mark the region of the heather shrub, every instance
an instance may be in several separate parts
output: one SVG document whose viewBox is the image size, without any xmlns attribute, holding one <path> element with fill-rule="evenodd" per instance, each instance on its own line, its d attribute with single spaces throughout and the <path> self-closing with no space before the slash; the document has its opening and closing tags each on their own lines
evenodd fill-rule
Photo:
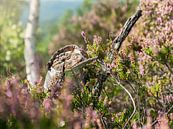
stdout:
<svg viewBox="0 0 173 129">
<path fill-rule="evenodd" d="M 98 56 L 112 68 L 112 77 L 108 78 L 104 85 L 103 91 L 96 105 L 93 104 L 93 96 L 92 92 L 96 84 L 98 76 L 101 76 L 101 67 L 99 63 L 95 62 L 86 66 L 87 81 L 80 93 L 74 93 L 72 105 L 75 111 L 83 111 L 85 115 L 86 109 L 91 106 L 100 116 L 100 120 L 102 120 L 102 124 L 108 128 L 122 128 L 130 117 L 133 111 L 133 108 L 128 96 L 116 81 L 118 79 L 123 86 L 127 88 L 134 98 L 136 105 L 136 112 L 127 126 L 130 129 L 135 121 L 137 127 L 144 127 L 147 121 L 147 118 L 151 120 L 151 124 L 147 123 L 149 127 L 154 126 L 158 128 L 157 119 L 161 112 L 169 118 L 169 121 L 163 117 L 162 121 L 166 121 L 165 128 L 172 126 L 172 119 L 170 119 L 170 114 L 172 111 L 172 89 L 172 55 L 172 15 L 172 1 L 141 1 L 140 7 L 143 11 L 143 15 L 125 42 L 119 55 L 116 55 L 114 60 L 110 65 L 106 55 L 106 54 L 110 49 L 112 38 L 106 35 L 106 33 L 113 31 L 122 26 L 111 21 L 115 20 L 108 20 L 110 17 L 117 20 L 114 21 L 124 23 L 123 17 L 118 16 L 118 20 L 114 16 L 119 14 L 113 15 L 109 9 L 116 4 L 109 4 L 104 5 L 104 1 L 101 5 L 94 5 L 96 6 L 95 10 L 88 13 L 81 18 L 80 29 L 86 31 L 84 35 L 82 31 L 83 37 L 86 37 L 88 43 L 86 47 L 89 57 L 93 57 Z M 70 36 L 71 33 L 76 32 L 75 30 L 71 31 L 66 28 L 64 28 L 53 42 L 53 47 L 57 43 L 59 46 L 62 40 L 64 43 L 73 41 L 71 38 L 75 38 L 81 40 L 80 38 L 74 36 Z M 111 6 L 107 10 L 109 13 L 105 13 L 104 7 L 107 8 L 105 6 Z M 96 9 L 102 6 L 98 13 Z M 65 39 L 67 34 L 70 38 Z M 151 115 L 148 118 L 147 112 Z M 124 8 L 119 9 L 119 13 Z M 60 39 L 64 36 L 65 40 Z M 104 16 L 106 16 L 106 20 L 104 21 Z M 95 34 L 93 37 L 89 37 L 93 34 Z M 88 21 L 87 19 L 93 19 Z M 110 21 L 113 24 L 109 24 Z M 91 123 L 90 127 L 92 127 Z M 163 125 L 159 127 L 165 126 Z"/>
<path fill-rule="evenodd" d="M 23 58 L 23 29 L 21 23 L 18 22 L 19 18 L 20 18 L 21 6 L 22 5 L 25 3 L 21 1 L 21 2 L 15 0 L 13 1 L 0 0 L 0 16 L 1 14 L 0 23 L 0 74 L 1 78 L 11 75 L 13 73 L 19 72 L 16 74 L 20 75 L 25 72 L 22 72 L 23 69 L 24 71 L 24 62 L 22 56 Z M 21 72 L 18 71 L 22 70 L 21 71 Z"/>
<path fill-rule="evenodd" d="M 127 55 L 130 59 L 134 61 L 135 68 L 139 69 L 137 78 L 134 78 L 135 85 L 134 86 L 137 91 L 136 98 L 136 102 L 139 107 L 138 108 L 139 113 L 142 117 L 146 116 L 146 110 L 151 108 L 152 112 L 151 116 L 154 120 L 159 112 L 160 111 L 167 115 L 173 110 L 169 110 L 172 104 L 172 99 L 169 97 L 173 95 L 171 91 L 173 85 L 172 83 L 173 77 L 172 73 L 173 63 L 172 65 L 173 57 L 172 58 L 173 43 L 172 34 L 173 30 L 172 25 L 172 21 L 173 1 L 141 1 L 141 8 L 143 11 L 143 15 L 135 28 L 132 32 L 128 39 L 127 43 L 128 48 L 126 51 L 128 55 Z M 138 116 L 141 123 L 146 121 Z M 167 122 L 171 125 L 172 121 Z"/>
<path fill-rule="evenodd" d="M 121 83 L 125 86 L 133 93 L 133 97 L 135 98 L 137 109 L 136 113 L 132 120 L 137 121 L 138 125 L 142 127 L 146 121 L 147 115 L 147 110 L 151 109 L 150 110 L 151 114 L 150 118 L 154 119 L 151 123 L 152 127 L 154 125 L 153 121 L 156 119 L 160 112 L 169 116 L 169 113 L 172 112 L 172 100 L 170 96 L 172 96 L 172 67 L 172 59 L 172 55 L 173 43 L 171 35 L 172 35 L 172 24 L 171 26 L 172 20 L 172 2 L 168 1 L 141 1 L 141 8 L 143 11 L 143 15 L 132 32 L 124 45 L 125 49 L 123 49 L 120 55 L 120 58 L 116 57 L 115 61 L 113 65 L 114 66 L 113 71 L 115 75 L 122 81 Z M 168 119 L 170 121 L 166 123 L 172 126 L 172 119 Z M 122 104 L 123 100 L 119 99 L 121 104 Z M 127 100 L 125 105 L 128 105 Z M 124 112 L 128 113 L 130 110 Z M 167 128 L 169 127 L 167 124 Z M 124 115 L 127 116 L 128 114 Z M 116 122 L 119 123 L 120 121 Z"/>
<path fill-rule="evenodd" d="M 1 84 L 0 95 L 0 128 L 5 129 L 18 129 L 23 128 L 27 129 L 38 128 L 42 128 L 43 124 L 44 126 L 44 128 L 48 128 L 49 126 L 53 125 L 53 121 L 50 121 L 49 117 L 46 117 L 42 111 L 43 111 L 43 109 L 41 105 L 42 103 L 41 99 L 34 97 L 34 94 L 36 97 L 36 93 L 31 93 L 31 91 L 27 82 L 20 82 L 16 77 L 12 77 L 5 82 L 5 84 Z M 41 94 L 41 90 L 37 90 L 37 96 Z"/>
<path fill-rule="evenodd" d="M 119 53 L 115 53 L 115 57 L 112 62 L 108 58 L 108 54 L 110 50 L 112 41 L 124 23 L 131 14 L 135 12 L 137 1 L 128 1 L 124 3 L 110 0 L 106 1 L 102 0 L 93 5 L 87 4 L 86 13 L 83 13 L 81 9 L 78 15 L 74 16 L 62 22 L 59 28 L 59 32 L 54 38 L 50 46 L 50 51 L 53 52 L 56 48 L 69 43 L 76 43 L 84 46 L 89 58 L 96 57 L 107 65 L 110 69 L 110 75 L 104 83 L 99 97 L 94 96 L 94 90 L 101 76 L 104 76 L 101 63 L 97 61 L 90 62 L 84 67 L 82 73 L 84 77 L 81 81 L 81 74 L 67 73 L 61 92 L 58 98 L 50 99 L 49 94 L 43 93 L 43 80 L 40 81 L 35 88 L 32 88 L 27 81 L 22 81 L 13 76 L 4 83 L 0 83 L 0 128 L 7 129 L 17 129 L 24 128 L 33 129 L 37 128 L 44 129 L 65 128 L 83 129 L 103 128 L 114 129 L 112 128 L 122 129 L 126 124 L 126 128 L 141 129 L 139 128 L 149 129 L 153 128 L 160 129 L 166 129 L 173 128 L 173 97 L 172 93 L 173 79 L 173 25 L 173 2 L 169 0 L 146 0 L 142 0 L 139 7 L 142 11 L 142 16 L 133 28 L 128 37 L 125 41 Z M 135 103 L 135 109 L 131 97 L 132 97 Z"/>
</svg>

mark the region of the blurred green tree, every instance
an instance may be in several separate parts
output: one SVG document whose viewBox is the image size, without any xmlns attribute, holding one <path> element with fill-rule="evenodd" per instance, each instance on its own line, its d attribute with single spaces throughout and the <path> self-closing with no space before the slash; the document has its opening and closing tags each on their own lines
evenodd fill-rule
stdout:
<svg viewBox="0 0 173 129">
<path fill-rule="evenodd" d="M 1 66 L 0 72 L 1 76 L 6 76 L 17 71 L 22 71 L 23 70 L 20 70 L 24 68 L 23 55 L 23 31 L 21 25 L 21 23 L 19 23 L 20 14 L 22 7 L 23 2 L 20 2 L 16 0 L 12 1 L 8 0 L 1 0 L 0 3 L 0 16 L 1 14 L 0 23 L 0 68 Z M 19 72 L 20 75 L 21 72 Z"/>
</svg>

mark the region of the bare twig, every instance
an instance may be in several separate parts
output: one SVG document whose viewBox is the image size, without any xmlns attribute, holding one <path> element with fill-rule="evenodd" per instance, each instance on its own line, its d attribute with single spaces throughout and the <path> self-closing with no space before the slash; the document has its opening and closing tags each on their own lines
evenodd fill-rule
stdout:
<svg viewBox="0 0 173 129">
<path fill-rule="evenodd" d="M 167 115 L 173 108 L 173 104 L 168 110 L 166 113 Z"/>
<path fill-rule="evenodd" d="M 115 77 L 113 78 L 117 80 L 116 81 L 119 86 L 124 89 L 124 90 L 129 96 L 132 102 L 133 106 L 133 112 L 132 113 L 124 125 L 123 129 L 125 129 L 130 120 L 134 115 L 136 111 L 136 105 L 134 100 L 130 92 L 121 84 L 119 80 L 118 81 Z M 114 85 L 115 85 L 115 84 L 114 83 Z"/>
<path fill-rule="evenodd" d="M 168 64 L 169 63 L 165 63 L 165 64 L 167 68 L 170 72 L 172 74 L 173 74 L 173 70 L 172 69 Z"/>
<path fill-rule="evenodd" d="M 138 10 L 133 16 L 128 19 L 124 25 L 122 30 L 118 36 L 113 40 L 112 45 L 112 49 L 108 55 L 111 62 L 113 61 L 114 57 L 114 55 L 115 51 L 119 51 L 120 48 L 123 42 L 126 38 L 134 25 L 138 19 L 142 16 L 142 11 L 140 10 Z M 96 99 L 98 99 L 100 95 L 103 88 L 103 84 L 107 79 L 107 78 L 110 74 L 110 67 L 109 69 L 103 61 L 100 61 L 102 66 L 102 73 L 98 78 L 98 80 L 96 86 L 94 90 L 94 96 L 95 98 L 94 100 L 94 104 L 97 100 L 96 101 L 95 99 Z"/>
<path fill-rule="evenodd" d="M 173 109 L 173 104 L 165 113 L 165 115 L 168 115 L 171 110 Z M 157 119 L 150 125 L 153 126 L 158 123 L 158 119 Z"/>
<path fill-rule="evenodd" d="M 76 69 L 79 69 L 94 61 L 99 57 L 93 57 L 95 58 L 90 58 L 83 61 L 77 64 L 70 69 L 71 71 L 73 69 L 74 72 Z"/>
<path fill-rule="evenodd" d="M 115 50 L 118 51 L 119 51 L 124 40 L 125 40 L 132 28 L 140 17 L 142 16 L 142 10 L 137 10 L 137 12 L 127 20 L 123 27 L 121 32 L 120 33 L 113 41 L 112 45 L 112 49 L 109 55 L 110 59 L 113 60 L 114 56 Z"/>
<path fill-rule="evenodd" d="M 99 61 L 102 67 L 102 70 L 99 76 L 98 75 L 98 79 L 95 87 L 94 88 L 94 93 L 93 97 L 94 95 L 93 102 L 93 107 L 95 108 L 97 104 L 98 100 L 99 97 L 102 91 L 104 82 L 106 81 L 108 76 L 110 73 L 110 67 L 109 69 L 103 61 Z"/>
</svg>

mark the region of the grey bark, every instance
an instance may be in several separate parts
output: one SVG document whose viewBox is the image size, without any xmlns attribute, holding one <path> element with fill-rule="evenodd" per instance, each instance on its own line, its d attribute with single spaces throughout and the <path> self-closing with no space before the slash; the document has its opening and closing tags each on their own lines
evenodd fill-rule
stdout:
<svg viewBox="0 0 173 129">
<path fill-rule="evenodd" d="M 39 71 L 39 64 L 36 58 L 35 47 L 35 35 L 37 28 L 38 24 L 39 12 L 39 0 L 30 0 L 30 8 L 28 20 L 27 24 L 26 29 L 24 40 L 25 44 L 24 54 L 26 67 L 27 80 L 29 81 L 31 85 L 35 85 L 38 81 L 40 76 Z"/>
<path fill-rule="evenodd" d="M 114 58 L 114 55 L 115 51 L 119 51 L 123 42 L 126 38 L 135 24 L 142 15 L 142 10 L 137 10 L 137 12 L 128 19 L 124 25 L 121 32 L 120 33 L 113 41 L 112 44 L 112 49 L 109 54 L 109 58 L 111 61 L 112 62 Z M 102 65 L 102 73 L 99 77 L 95 88 L 94 91 L 95 103 L 95 105 L 102 91 L 104 82 L 105 82 L 110 74 L 110 68 L 107 67 L 103 61 L 100 61 Z"/>
<path fill-rule="evenodd" d="M 123 42 L 126 38 L 135 24 L 142 15 L 142 10 L 137 10 L 137 12 L 128 19 L 124 25 L 121 32 L 119 34 L 113 41 L 112 44 L 112 49 L 109 55 L 109 57 L 111 60 L 112 61 L 114 57 L 114 52 L 117 51 L 117 53 L 120 49 Z"/>
</svg>

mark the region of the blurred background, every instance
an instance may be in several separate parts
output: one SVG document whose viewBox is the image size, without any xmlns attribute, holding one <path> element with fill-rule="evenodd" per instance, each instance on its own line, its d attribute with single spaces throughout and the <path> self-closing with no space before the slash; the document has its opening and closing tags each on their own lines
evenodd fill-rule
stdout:
<svg viewBox="0 0 173 129">
<path fill-rule="evenodd" d="M 23 51 L 24 45 L 23 41 L 26 24 L 28 20 L 29 12 L 29 7 L 30 1 L 26 0 L 1 0 L 0 3 L 0 12 L 1 16 L 0 21 L 0 28 L 1 32 L 0 47 L 1 54 L 0 59 L 0 65 L 1 69 L 0 70 L 1 76 L 6 76 L 16 72 L 20 69 L 22 72 L 24 69 L 24 60 Z M 42 52 L 42 54 L 47 55 L 48 53 L 48 45 L 52 40 L 55 34 L 58 33 L 58 29 L 60 25 L 62 22 L 70 19 L 72 15 L 76 15 L 80 10 L 80 6 L 84 5 L 85 3 L 85 6 L 91 6 L 92 1 L 87 1 L 79 0 L 40 0 L 39 19 L 39 27 L 37 35 L 36 42 L 37 48 L 36 46 L 37 51 Z"/>
<path fill-rule="evenodd" d="M 43 71 L 44 71 L 46 62 L 50 56 L 54 51 L 67 44 L 85 44 L 80 34 L 82 30 L 89 34 L 90 38 L 92 34 L 96 34 L 107 37 L 111 33 L 116 32 L 116 29 L 119 29 L 120 27 L 126 19 L 132 12 L 138 4 L 138 0 L 128 1 L 121 0 L 119 1 L 111 1 L 84 0 L 40 0 L 39 17 L 39 24 L 36 35 L 36 48 L 37 56 L 39 56 L 39 63 L 41 68 L 44 67 Z M 24 64 L 24 55 L 23 51 L 24 47 L 24 36 L 29 14 L 29 7 L 30 1 L 26 0 L 0 0 L 0 12 L 1 16 L 0 21 L 0 28 L 1 32 L 0 39 L 0 65 L 1 69 L 0 70 L 1 76 L 5 76 L 14 74 L 18 72 L 17 74 L 25 78 L 24 73 L 25 69 Z M 118 10 L 115 14 L 112 9 Z M 127 12 L 124 14 L 122 13 Z M 123 15 L 120 17 L 118 16 Z M 105 19 L 108 18 L 108 20 Z"/>
</svg>

